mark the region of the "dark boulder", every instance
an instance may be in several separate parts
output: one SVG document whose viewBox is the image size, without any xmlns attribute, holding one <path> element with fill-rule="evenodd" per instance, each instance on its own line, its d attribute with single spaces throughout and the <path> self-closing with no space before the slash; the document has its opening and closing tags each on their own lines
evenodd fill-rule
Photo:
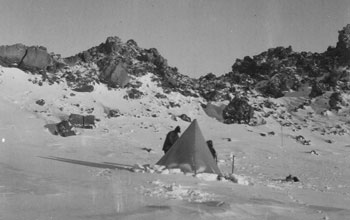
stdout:
<svg viewBox="0 0 350 220">
<path fill-rule="evenodd" d="M 101 81 L 107 84 L 112 87 L 124 87 L 129 83 L 130 79 L 129 74 L 127 70 L 123 64 L 118 62 L 114 60 L 108 60 L 105 65 L 100 64 L 100 68 L 102 69 L 100 77 L 99 77 Z"/>
<path fill-rule="evenodd" d="M 333 92 L 329 98 L 329 102 L 330 110 L 334 110 L 338 111 L 340 109 L 340 105 L 343 101 L 342 97 L 340 92 L 334 92 L 334 94 Z"/>
<path fill-rule="evenodd" d="M 183 114 L 178 117 L 184 121 L 191 122 L 191 118 L 185 114 Z"/>
<path fill-rule="evenodd" d="M 121 110 L 115 109 L 106 109 L 106 113 L 108 118 L 118 117 L 122 115 L 123 114 L 119 111 Z"/>
<path fill-rule="evenodd" d="M 73 130 L 72 131 L 73 127 L 69 121 L 65 120 L 63 121 L 62 121 L 56 125 L 57 129 L 57 132 L 60 136 L 65 137 L 76 135 L 74 131 Z"/>
<path fill-rule="evenodd" d="M 159 99 L 163 99 L 167 98 L 167 96 L 158 92 L 155 96 L 155 97 Z"/>
<path fill-rule="evenodd" d="M 38 100 L 37 99 L 36 104 L 37 104 L 41 106 L 45 105 L 45 101 L 42 99 Z"/>
<path fill-rule="evenodd" d="M 93 85 L 89 85 L 83 84 L 85 85 L 79 85 L 76 87 L 71 89 L 74 91 L 79 92 L 92 92 L 94 90 L 94 86 Z"/>
<path fill-rule="evenodd" d="M 303 145 L 310 145 L 311 140 L 310 142 L 310 140 L 306 140 L 302 135 L 299 135 L 295 137 L 296 141 L 302 144 Z"/>
<path fill-rule="evenodd" d="M 300 181 L 298 177 L 290 175 L 288 175 L 285 179 L 285 181 L 290 182 L 299 182 Z"/>
<path fill-rule="evenodd" d="M 50 67 L 53 63 L 51 56 L 47 53 L 47 49 L 44 47 L 42 47 L 33 46 L 28 48 L 25 56 L 20 64 L 21 67 L 30 70 L 46 70 L 49 65 Z"/>
<path fill-rule="evenodd" d="M 228 124 L 237 123 L 241 124 L 242 122 L 246 124 L 250 124 L 249 123 L 254 114 L 254 108 L 250 105 L 249 104 L 247 99 L 239 96 L 237 96 L 224 108 L 223 113 L 224 123 Z"/>
<path fill-rule="evenodd" d="M 127 94 L 126 98 L 135 99 L 140 99 L 144 94 L 144 93 L 138 90 L 133 88 L 134 89 L 132 89 L 128 91 L 127 90 Z"/>
<path fill-rule="evenodd" d="M 74 127 L 79 128 L 91 129 L 95 127 L 95 116 L 93 115 L 85 115 L 87 116 L 76 114 L 71 114 L 68 120 L 70 124 Z"/>
</svg>

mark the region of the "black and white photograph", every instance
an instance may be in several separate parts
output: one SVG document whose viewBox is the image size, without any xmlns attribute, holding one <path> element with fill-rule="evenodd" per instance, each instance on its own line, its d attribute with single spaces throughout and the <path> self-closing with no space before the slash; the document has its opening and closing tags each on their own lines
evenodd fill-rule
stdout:
<svg viewBox="0 0 350 220">
<path fill-rule="evenodd" d="M 345 220 L 350 218 L 350 0 L 91 0 L 0 0 L 0 220 L 282 220 Z"/>
</svg>

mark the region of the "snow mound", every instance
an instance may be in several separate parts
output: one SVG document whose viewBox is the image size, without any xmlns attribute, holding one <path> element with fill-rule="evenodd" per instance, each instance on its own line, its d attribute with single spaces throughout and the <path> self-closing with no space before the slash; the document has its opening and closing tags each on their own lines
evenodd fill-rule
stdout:
<svg viewBox="0 0 350 220">
<path fill-rule="evenodd" d="M 146 195 L 148 196 L 161 198 L 170 199 L 182 200 L 190 202 L 202 202 L 211 201 L 213 197 L 213 195 L 209 193 L 203 192 L 200 190 L 194 189 L 190 187 L 180 185 L 175 183 L 169 184 L 162 183 L 162 182 L 158 180 L 150 182 L 152 186 L 153 187 L 147 188 L 142 187 L 141 191 Z"/>
<path fill-rule="evenodd" d="M 247 177 L 235 174 L 230 174 L 226 176 L 224 176 L 225 181 L 226 180 L 231 181 L 240 185 L 252 185 L 251 181 L 248 180 Z"/>
<path fill-rule="evenodd" d="M 140 173 L 155 173 L 167 175 L 170 174 L 181 174 L 188 175 L 188 173 L 185 173 L 181 171 L 182 170 L 178 168 L 168 169 L 164 166 L 160 165 L 154 165 L 144 164 L 146 165 L 135 164 L 132 169 L 133 172 Z M 192 175 L 202 180 L 209 181 L 217 181 L 218 179 L 218 174 L 208 173 L 197 173 L 199 174 L 194 174 Z"/>
</svg>

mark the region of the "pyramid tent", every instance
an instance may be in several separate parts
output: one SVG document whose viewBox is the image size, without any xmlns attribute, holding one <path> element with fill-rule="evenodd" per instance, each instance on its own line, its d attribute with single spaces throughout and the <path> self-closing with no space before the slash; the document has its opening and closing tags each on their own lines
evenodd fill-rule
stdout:
<svg viewBox="0 0 350 220">
<path fill-rule="evenodd" d="M 184 172 L 203 173 L 209 173 L 222 174 L 218 167 L 209 149 L 196 120 L 194 120 L 191 124 L 185 131 L 182 135 L 174 144 L 170 149 L 156 164 L 166 166 L 168 169 L 179 168 Z"/>
</svg>

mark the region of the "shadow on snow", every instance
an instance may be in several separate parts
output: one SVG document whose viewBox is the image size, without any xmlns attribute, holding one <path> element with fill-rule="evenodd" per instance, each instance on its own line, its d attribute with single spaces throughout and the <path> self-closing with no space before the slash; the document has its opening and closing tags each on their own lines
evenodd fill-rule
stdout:
<svg viewBox="0 0 350 220">
<path fill-rule="evenodd" d="M 97 168 L 112 169 L 118 169 L 123 170 L 132 171 L 133 167 L 130 165 L 122 164 L 107 162 L 98 163 L 94 162 L 78 160 L 65 158 L 48 156 L 49 157 L 45 157 L 39 156 L 40 158 L 45 159 L 53 160 L 62 162 L 80 165 L 85 166 L 93 167 Z"/>
</svg>

